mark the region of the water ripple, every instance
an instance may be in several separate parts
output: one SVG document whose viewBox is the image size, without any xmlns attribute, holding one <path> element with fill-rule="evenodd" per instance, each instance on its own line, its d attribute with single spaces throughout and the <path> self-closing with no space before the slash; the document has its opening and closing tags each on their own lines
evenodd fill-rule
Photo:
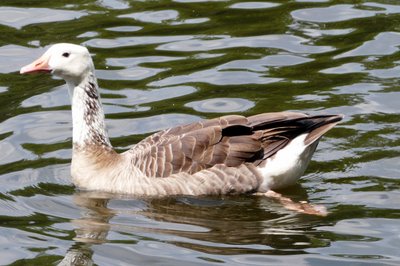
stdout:
<svg viewBox="0 0 400 266">
<path fill-rule="evenodd" d="M 169 21 L 175 20 L 179 17 L 179 13 L 175 10 L 161 10 L 159 11 L 150 11 L 128 14 L 117 16 L 120 18 L 131 18 L 141 22 L 162 23 Z"/>
<path fill-rule="evenodd" d="M 140 80 L 148 78 L 156 75 L 168 69 L 164 69 L 149 68 L 141 67 L 136 67 L 134 68 L 130 68 L 119 70 L 97 70 L 96 73 L 99 79 L 108 80 L 116 80 L 114 79 L 123 80 Z"/>
<path fill-rule="evenodd" d="M 5 7 L 0 7 L 0 24 L 19 29 L 28 25 L 61 21 L 66 21 L 80 18 L 87 15 L 87 13 L 83 11 L 77 11 L 56 9 L 40 8 L 27 8 Z"/>
<path fill-rule="evenodd" d="M 191 102 L 184 105 L 190 107 L 197 111 L 202 112 L 222 113 L 235 112 L 242 112 L 254 107 L 254 103 L 248 100 L 243 99 L 239 98 L 214 98 L 200 101 Z"/>
<path fill-rule="evenodd" d="M 346 241 L 344 238 L 339 245 L 335 245 L 329 248 L 329 253 L 344 256 L 356 257 L 357 255 L 360 257 L 378 257 L 390 258 L 398 261 L 400 258 L 397 248 L 396 248 L 400 243 L 398 236 L 400 232 L 397 225 L 397 220 L 389 219 L 370 218 L 368 219 L 352 219 L 340 221 L 334 227 L 320 227 L 321 230 L 328 230 L 326 231 L 347 235 L 358 235 L 362 238 L 370 236 L 369 244 L 362 244 L 361 241 Z M 392 232 L 392 234 L 388 239 L 387 234 L 388 232 Z M 386 226 L 381 226 L 383 221 Z M 385 256 L 381 256 L 380 254 L 385 254 Z"/>
<path fill-rule="evenodd" d="M 133 32 L 138 31 L 142 29 L 142 27 L 136 26 L 117 26 L 119 27 L 114 27 L 106 28 L 106 30 L 118 32 Z"/>
<path fill-rule="evenodd" d="M 279 67 L 288 66 L 292 66 L 309 62 L 313 61 L 313 59 L 298 56 L 290 55 L 270 55 L 260 59 L 246 60 L 237 60 L 226 63 L 217 67 L 218 70 L 233 69 L 245 69 L 253 71 L 265 71 L 267 66 Z"/>
<path fill-rule="evenodd" d="M 116 66 L 131 67 L 135 67 L 143 63 L 150 63 L 167 62 L 184 59 L 184 57 L 159 56 L 146 56 L 142 57 L 134 57 L 114 58 L 107 58 L 105 63 L 109 66 Z"/>
<path fill-rule="evenodd" d="M 16 45 L 6 45 L 0 47 L 0 60 L 4 62 L 9 62 L 6 64 L 0 64 L 0 73 L 9 73 L 19 71 L 20 67 L 31 62 L 37 58 L 42 54 L 44 49 L 30 48 L 25 47 Z"/>
<path fill-rule="evenodd" d="M 153 36 L 149 37 L 143 36 L 141 37 L 123 37 L 112 39 L 92 39 L 85 42 L 84 44 L 91 47 L 102 48 L 117 48 L 129 46 L 146 45 L 153 44 L 166 43 L 171 42 L 188 40 L 194 38 L 191 36 Z"/>
<path fill-rule="evenodd" d="M 399 51 L 400 39 L 400 34 L 396 32 L 382 32 L 377 35 L 373 40 L 365 42 L 361 46 L 356 48 L 352 50 L 339 55 L 335 56 L 335 58 L 340 58 L 357 56 L 380 55 L 389 55 Z"/>
<path fill-rule="evenodd" d="M 291 14 L 295 19 L 300 20 L 325 23 L 330 22 L 337 22 L 342 21 L 359 18 L 365 18 L 374 16 L 378 12 L 374 11 L 357 9 L 352 5 L 345 4 L 336 5 L 327 7 L 319 8 L 309 8 L 297 10 L 293 11 Z"/>
<path fill-rule="evenodd" d="M 107 8 L 108 9 L 120 10 L 129 8 L 130 7 L 129 2 L 128 2 L 124 0 L 97 0 L 97 2 L 96 3 L 103 7 Z"/>
<path fill-rule="evenodd" d="M 183 3 L 197 3 L 212 2 L 225 2 L 229 0 L 173 0 L 174 2 Z"/>
<path fill-rule="evenodd" d="M 183 51 L 187 52 L 192 51 L 208 51 L 220 49 L 225 49 L 241 47 L 264 48 L 274 48 L 296 53 L 307 53 L 311 54 L 322 53 L 334 50 L 334 48 L 329 46 L 315 46 L 303 44 L 308 42 L 308 40 L 300 37 L 289 35 L 266 35 L 262 36 L 242 37 L 218 36 L 211 36 L 206 40 L 199 39 L 191 40 L 186 40 L 172 41 L 165 44 L 162 44 L 157 47 L 158 50 L 177 51 Z"/>
<path fill-rule="evenodd" d="M 182 84 L 186 83 L 199 82 L 207 83 L 217 85 L 229 85 L 252 84 L 265 84 L 277 82 L 283 80 L 279 78 L 272 78 L 266 77 L 262 74 L 255 73 L 244 71 L 219 71 L 214 69 L 210 69 L 189 74 L 189 75 L 176 76 L 168 77 L 164 79 L 157 81 L 152 82 L 148 85 L 153 86 L 169 86 Z"/>
<path fill-rule="evenodd" d="M 326 23 L 337 22 L 361 18 L 365 18 L 372 17 L 378 14 L 395 14 L 400 12 L 400 7 L 396 5 L 391 5 L 369 2 L 363 4 L 363 7 L 369 9 L 360 9 L 353 5 L 346 4 L 342 4 L 319 8 L 309 8 L 296 10 L 290 13 L 295 19 L 313 22 Z M 377 10 L 373 10 L 374 7 Z"/>
<path fill-rule="evenodd" d="M 237 9 L 262 9 L 275 7 L 280 5 L 281 4 L 266 2 L 241 2 L 230 5 L 230 8 Z"/>
<path fill-rule="evenodd" d="M 186 124 L 199 121 L 200 119 L 198 116 L 182 114 L 160 114 L 162 115 L 151 116 L 142 118 L 134 119 L 111 119 L 107 121 L 110 134 L 110 137 L 114 137 L 123 136 L 127 134 L 144 134 L 159 131 L 171 127 L 179 125 Z"/>
</svg>

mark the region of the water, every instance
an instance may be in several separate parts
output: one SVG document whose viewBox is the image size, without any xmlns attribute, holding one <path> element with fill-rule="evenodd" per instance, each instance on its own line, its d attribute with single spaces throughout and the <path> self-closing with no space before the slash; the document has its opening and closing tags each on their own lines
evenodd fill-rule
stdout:
<svg viewBox="0 0 400 266">
<path fill-rule="evenodd" d="M 0 264 L 25 265 L 79 264 L 118 265 L 400 265 L 400 174 L 399 165 L 400 151 L 399 80 L 400 74 L 400 6 L 398 1 L 342 1 L 308 0 L 264 2 L 188 0 L 162 1 L 87 0 L 73 1 L 20 1 L 2 0 L 0 6 L 0 181 Z M 250 115 L 262 112 L 293 110 L 316 114 L 343 113 L 346 120 L 323 138 L 311 164 L 299 185 L 280 192 L 294 199 L 325 205 L 331 213 L 325 218 L 303 215 L 287 211 L 271 199 L 248 196 L 210 197 L 175 197 L 160 199 L 139 199 L 128 196 L 76 191 L 71 183 L 69 173 L 71 153 L 71 118 L 68 95 L 62 81 L 45 75 L 23 76 L 18 74 L 19 68 L 35 59 L 51 44 L 58 42 L 71 42 L 86 45 L 93 54 L 112 141 L 120 152 L 149 134 L 163 128 L 235 112 Z"/>
</svg>

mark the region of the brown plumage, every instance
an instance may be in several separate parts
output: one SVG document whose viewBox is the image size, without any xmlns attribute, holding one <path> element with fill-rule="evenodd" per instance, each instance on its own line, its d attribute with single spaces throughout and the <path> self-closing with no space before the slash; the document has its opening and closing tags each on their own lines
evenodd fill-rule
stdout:
<svg viewBox="0 0 400 266">
<path fill-rule="evenodd" d="M 257 166 L 263 166 L 266 160 L 283 148 L 292 140 L 301 134 L 308 133 L 305 145 L 309 145 L 315 141 L 342 119 L 342 115 L 309 116 L 300 113 L 288 112 L 266 113 L 248 117 L 231 115 L 167 129 L 152 135 L 141 141 L 130 150 L 132 157 L 132 162 L 149 177 L 166 177 L 181 172 L 192 174 L 203 169 L 207 169 L 217 164 L 223 164 L 230 167 L 236 167 L 244 163 L 251 163 Z"/>
</svg>

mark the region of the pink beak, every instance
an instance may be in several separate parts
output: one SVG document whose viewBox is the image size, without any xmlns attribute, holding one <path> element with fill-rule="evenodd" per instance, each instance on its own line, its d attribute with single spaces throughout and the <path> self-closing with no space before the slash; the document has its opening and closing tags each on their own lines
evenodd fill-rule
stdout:
<svg viewBox="0 0 400 266">
<path fill-rule="evenodd" d="M 49 58 L 43 56 L 41 57 L 30 64 L 27 65 L 21 68 L 20 73 L 21 74 L 33 73 L 40 72 L 46 72 L 48 73 L 52 71 L 48 64 L 48 62 Z"/>
</svg>

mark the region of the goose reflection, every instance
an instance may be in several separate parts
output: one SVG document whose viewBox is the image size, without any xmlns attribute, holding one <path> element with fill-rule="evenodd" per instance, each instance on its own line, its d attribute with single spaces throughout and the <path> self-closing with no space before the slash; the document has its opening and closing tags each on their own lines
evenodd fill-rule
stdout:
<svg viewBox="0 0 400 266">
<path fill-rule="evenodd" d="M 65 258 L 59 265 L 93 265 L 91 246 L 110 242 L 107 237 L 110 230 L 131 239 L 133 244 L 139 241 L 159 241 L 180 247 L 210 254 L 230 255 L 235 254 L 292 254 L 305 253 L 304 248 L 314 245 L 323 246 L 330 244 L 320 240 L 314 241 L 316 237 L 313 227 L 321 224 L 323 218 L 314 216 L 304 215 L 286 210 L 278 203 L 269 198 L 252 196 L 198 197 L 181 197 L 151 198 L 139 199 L 121 195 L 110 194 L 101 192 L 75 192 L 74 201 L 82 210 L 82 217 L 73 221 L 76 228 L 75 244 L 70 249 Z M 298 186 L 284 192 L 300 200 L 307 200 L 307 194 L 302 187 Z M 285 251 L 278 250 L 285 246 Z M 293 248 L 287 250 L 288 245 Z"/>
<path fill-rule="evenodd" d="M 100 244 L 106 242 L 108 233 L 111 227 L 109 221 L 115 215 L 107 206 L 110 199 L 97 193 L 83 193 L 77 192 L 74 196 L 74 203 L 78 206 L 82 208 L 82 216 L 80 219 L 76 219 L 71 222 L 76 226 L 75 233 L 75 244 L 70 248 L 62 261 L 58 264 L 59 266 L 76 265 L 84 265 L 86 266 L 93 265 L 93 261 L 92 257 L 93 253 L 91 246 L 94 244 Z"/>
</svg>

